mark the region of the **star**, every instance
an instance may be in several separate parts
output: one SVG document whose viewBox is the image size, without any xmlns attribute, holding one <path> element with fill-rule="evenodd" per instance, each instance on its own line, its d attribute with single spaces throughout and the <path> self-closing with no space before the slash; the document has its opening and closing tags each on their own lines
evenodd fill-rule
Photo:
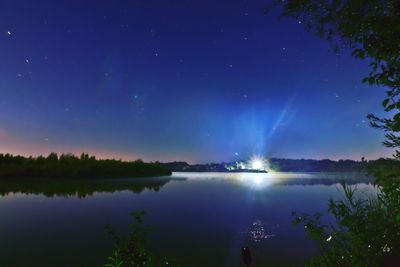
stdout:
<svg viewBox="0 0 400 267">
<path fill-rule="evenodd" d="M 12 34 L 11 31 L 7 31 L 7 35 L 11 35 Z"/>
<path fill-rule="evenodd" d="M 28 65 L 30 63 L 29 59 L 25 59 L 25 61 Z"/>
</svg>

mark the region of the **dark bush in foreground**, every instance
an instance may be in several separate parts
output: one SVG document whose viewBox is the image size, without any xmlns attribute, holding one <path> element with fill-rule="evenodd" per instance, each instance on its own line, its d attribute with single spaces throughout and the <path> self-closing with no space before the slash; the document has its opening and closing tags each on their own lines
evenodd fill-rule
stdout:
<svg viewBox="0 0 400 267">
<path fill-rule="evenodd" d="M 148 249 L 148 244 L 149 236 L 153 231 L 152 227 L 144 223 L 143 216 L 147 213 L 143 211 L 138 211 L 131 214 L 135 219 L 134 223 L 129 225 L 130 230 L 128 235 L 124 237 L 119 236 L 114 230 L 110 224 L 106 225 L 105 227 L 107 231 L 112 238 L 114 245 L 114 250 L 111 256 L 107 257 L 107 262 L 103 267 L 155 267 L 170 266 L 176 267 L 181 266 L 173 259 L 169 259 L 163 256 L 157 255 L 152 252 Z"/>
</svg>

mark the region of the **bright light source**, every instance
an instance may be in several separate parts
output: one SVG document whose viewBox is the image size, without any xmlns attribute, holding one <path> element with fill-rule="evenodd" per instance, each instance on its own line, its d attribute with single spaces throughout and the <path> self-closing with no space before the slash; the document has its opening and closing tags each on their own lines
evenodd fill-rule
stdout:
<svg viewBox="0 0 400 267">
<path fill-rule="evenodd" d="M 256 170 L 260 170 L 264 168 L 264 164 L 262 160 L 257 158 L 255 158 L 251 160 L 251 165 L 252 169 Z"/>
</svg>

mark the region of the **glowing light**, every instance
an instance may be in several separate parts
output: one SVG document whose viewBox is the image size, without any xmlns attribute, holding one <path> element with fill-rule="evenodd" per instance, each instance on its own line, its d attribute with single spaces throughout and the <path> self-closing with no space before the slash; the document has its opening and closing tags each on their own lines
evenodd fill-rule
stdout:
<svg viewBox="0 0 400 267">
<path fill-rule="evenodd" d="M 264 163 L 262 159 L 258 158 L 254 158 L 252 159 L 251 160 L 251 168 L 255 170 L 260 170 L 264 169 Z"/>
</svg>

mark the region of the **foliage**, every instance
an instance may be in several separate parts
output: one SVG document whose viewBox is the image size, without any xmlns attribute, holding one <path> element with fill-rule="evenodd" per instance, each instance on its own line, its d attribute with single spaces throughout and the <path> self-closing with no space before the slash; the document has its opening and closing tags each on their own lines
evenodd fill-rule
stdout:
<svg viewBox="0 0 400 267">
<path fill-rule="evenodd" d="M 104 267 L 122 267 L 124 262 L 120 254 L 120 252 L 119 250 L 115 250 L 113 254 L 107 258 L 107 259 L 109 263 L 105 264 Z"/>
<path fill-rule="evenodd" d="M 267 158 L 268 165 L 267 169 L 275 171 L 294 172 L 357 172 L 366 171 L 366 166 L 365 162 L 352 160 L 338 160 L 338 161 L 326 159 L 319 160 L 305 159 L 296 159 L 274 158 Z M 185 162 L 178 162 L 164 163 L 163 165 L 174 171 L 203 172 L 231 172 L 237 171 L 240 167 L 240 163 L 246 164 L 248 162 L 242 159 L 241 161 L 237 161 L 222 163 L 196 164 L 190 165 Z"/>
<path fill-rule="evenodd" d="M 84 153 L 79 157 L 69 154 L 63 154 L 59 156 L 55 153 L 51 153 L 46 157 L 40 156 L 35 158 L 31 157 L 14 156 L 9 154 L 0 154 L 0 178 L 33 178 L 31 177 L 40 178 L 111 178 L 144 177 L 153 176 L 170 175 L 171 171 L 162 166 L 161 163 L 145 163 L 141 160 L 132 161 L 132 162 L 111 159 L 101 160 L 97 159 L 93 156 Z"/>
<path fill-rule="evenodd" d="M 108 262 L 104 267 L 144 267 L 167 266 L 178 266 L 176 262 L 169 260 L 164 257 L 157 257 L 147 249 L 147 243 L 149 235 L 153 229 L 149 226 L 144 224 L 142 217 L 145 215 L 145 211 L 138 211 L 131 214 L 134 216 L 135 222 L 130 225 L 130 231 L 127 238 L 123 239 L 118 236 L 112 228 L 110 224 L 106 225 L 106 229 L 112 238 L 114 245 L 114 250 L 113 255 L 107 258 Z"/>
<path fill-rule="evenodd" d="M 400 147 L 400 1 L 396 0 L 282 0 L 275 3 L 283 7 L 282 17 L 293 17 L 308 30 L 332 42 L 335 48 L 348 47 L 356 58 L 370 61 L 371 72 L 362 81 L 372 85 L 377 85 L 386 89 L 386 96 L 382 104 L 387 117 L 381 118 L 369 113 L 370 126 L 383 130 L 385 134 L 384 146 L 396 148 Z M 379 160 L 370 165 L 370 171 L 376 178 L 376 185 L 379 190 L 375 198 L 356 197 L 354 189 L 344 185 L 345 199 L 337 201 L 330 200 L 328 212 L 335 218 L 335 224 L 326 225 L 321 222 L 321 214 L 297 216 L 293 224 L 304 224 L 309 236 L 319 242 L 322 254 L 311 261 L 310 266 L 392 266 L 400 261 L 400 173 L 399 162 L 395 160 L 383 162 Z M 396 151 L 395 157 L 400 160 L 400 152 Z"/>
<path fill-rule="evenodd" d="M 396 221 L 396 215 L 400 206 L 393 208 L 394 203 L 387 196 L 388 191 L 385 193 L 381 191 L 375 196 L 366 197 L 365 195 L 356 195 L 360 192 L 349 186 L 343 183 L 342 186 L 345 197 L 343 200 L 330 200 L 328 212 L 335 218 L 334 223 L 322 223 L 321 214 L 317 213 L 313 215 L 304 214 L 299 216 L 294 212 L 295 219 L 292 224 L 296 225 L 303 224 L 310 239 L 317 241 L 321 252 L 319 256 L 315 257 L 309 262 L 308 266 L 386 266 L 399 260 L 400 244 L 400 221 Z M 399 183 L 397 183 L 398 188 L 393 190 L 400 190 Z"/>
<path fill-rule="evenodd" d="M 299 172 L 359 172 L 366 171 L 366 164 L 365 162 L 350 160 L 340 160 L 336 161 L 327 159 L 320 160 L 304 159 L 291 159 L 269 158 L 268 161 L 270 169 L 275 171 L 292 172 L 292 171 Z"/>
<path fill-rule="evenodd" d="M 382 103 L 384 110 L 389 113 L 386 118 L 381 118 L 372 114 L 368 115 L 371 125 L 384 131 L 386 138 L 383 145 L 396 148 L 400 146 L 400 26 L 400 1 L 396 0 L 280 0 L 275 3 L 283 7 L 282 16 L 295 18 L 309 31 L 334 43 L 336 49 L 342 45 L 350 48 L 354 57 L 361 59 L 366 59 L 370 60 L 371 71 L 362 81 L 374 85 L 378 85 L 387 89 L 385 98 Z M 396 156 L 400 158 L 400 152 L 396 151 Z"/>
</svg>

